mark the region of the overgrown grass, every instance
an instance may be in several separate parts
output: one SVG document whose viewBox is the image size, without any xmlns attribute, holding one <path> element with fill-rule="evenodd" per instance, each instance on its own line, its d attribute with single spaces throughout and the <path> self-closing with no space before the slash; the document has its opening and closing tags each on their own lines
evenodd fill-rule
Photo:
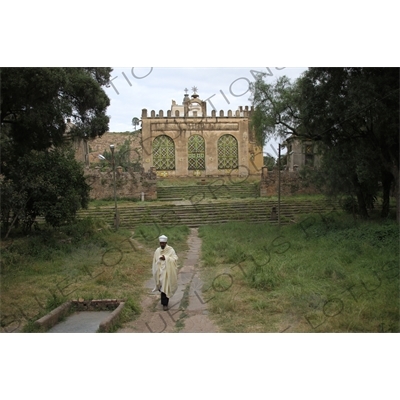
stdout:
<svg viewBox="0 0 400 400">
<path fill-rule="evenodd" d="M 164 235 L 168 237 L 168 245 L 172 246 L 176 252 L 179 257 L 188 248 L 187 243 L 187 238 L 191 230 L 186 226 L 161 225 L 155 224 L 151 225 L 138 225 L 135 229 L 133 237 L 153 251 L 159 246 L 159 236 Z"/>
<path fill-rule="evenodd" d="M 375 332 L 388 331 L 399 332 L 399 227 L 393 222 L 363 222 L 335 213 L 324 219 L 317 215 L 304 217 L 301 223 L 281 228 L 280 233 L 276 227 L 263 224 L 231 223 L 200 228 L 199 233 L 203 241 L 202 252 L 204 295 L 208 302 L 211 317 L 227 332 Z"/>
<path fill-rule="evenodd" d="M 121 229 L 116 232 L 100 221 L 85 219 L 72 226 L 63 227 L 58 230 L 43 228 L 38 232 L 34 232 L 29 236 L 16 236 L 2 242 L 1 261 L 1 331 L 6 332 L 29 331 L 33 321 L 39 318 L 65 301 L 82 298 L 86 300 L 102 298 L 112 298 L 127 299 L 123 319 L 132 318 L 139 313 L 140 297 L 143 291 L 143 282 L 151 276 L 151 255 L 131 240 L 131 232 Z"/>
</svg>

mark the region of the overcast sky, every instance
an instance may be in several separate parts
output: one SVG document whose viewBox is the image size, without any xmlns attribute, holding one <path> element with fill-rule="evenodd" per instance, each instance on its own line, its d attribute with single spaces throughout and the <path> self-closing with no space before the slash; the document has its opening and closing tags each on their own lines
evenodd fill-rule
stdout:
<svg viewBox="0 0 400 400">
<path fill-rule="evenodd" d="M 251 106 L 249 84 L 254 81 L 257 72 L 263 72 L 267 74 L 265 79 L 269 82 L 273 82 L 279 77 L 285 75 L 292 79 L 296 79 L 307 68 L 263 67 L 233 68 L 192 68 L 163 68 L 159 67 L 151 68 L 123 67 L 125 68 L 114 68 L 111 75 L 112 85 L 105 90 L 111 101 L 107 114 L 111 117 L 110 124 L 110 131 L 115 132 L 131 131 L 133 128 L 131 122 L 133 117 L 141 118 L 142 109 L 159 111 L 163 110 L 165 115 L 171 108 L 171 103 L 173 99 L 180 105 L 185 95 L 184 91 L 187 87 L 189 96 L 193 94 L 192 88 L 196 87 L 201 100 L 207 101 L 207 114 L 211 116 L 211 112 L 215 107 L 218 116 L 220 110 L 225 110 L 225 116 L 228 110 L 236 111 L 239 106 Z M 264 150 L 272 153 L 270 145 L 276 142 L 270 141 Z"/>
</svg>

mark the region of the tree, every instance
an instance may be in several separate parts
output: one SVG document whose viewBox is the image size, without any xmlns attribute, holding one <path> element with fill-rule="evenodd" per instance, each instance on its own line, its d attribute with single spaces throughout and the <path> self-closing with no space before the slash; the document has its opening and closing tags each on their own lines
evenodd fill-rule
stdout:
<svg viewBox="0 0 400 400">
<path fill-rule="evenodd" d="M 74 127 L 69 134 L 83 138 L 94 138 L 103 134 L 108 130 L 109 117 L 105 113 L 110 101 L 102 87 L 108 84 L 112 68 L 1 68 L 1 123 L 2 129 L 7 126 L 7 135 L 13 146 L 14 151 L 17 156 L 28 153 L 32 150 L 42 150 L 62 144 L 65 140 L 65 134 L 67 118 L 71 119 Z"/>
<path fill-rule="evenodd" d="M 26 229 L 30 229 L 37 216 L 43 216 L 50 225 L 55 226 L 71 220 L 79 208 L 87 205 L 89 187 L 85 183 L 82 167 L 75 161 L 73 152 L 67 149 L 71 138 L 92 138 L 103 135 L 108 129 L 109 117 L 105 114 L 110 101 L 102 87 L 109 83 L 111 68 L 1 68 L 1 134 L 0 138 L 1 154 L 1 222 L 7 230 L 20 220 Z M 71 119 L 74 125 L 66 136 L 67 119 Z"/>
<path fill-rule="evenodd" d="M 1 206 L 1 219 L 4 227 L 8 234 L 13 225 L 18 221 L 22 223 L 25 232 L 29 231 L 38 216 L 44 217 L 45 221 L 54 227 L 70 222 L 74 219 L 77 211 L 81 208 L 85 208 L 88 204 L 90 188 L 83 175 L 83 166 L 75 160 L 73 150 L 59 148 L 52 151 L 32 151 L 19 158 L 17 163 L 9 166 L 7 176 L 1 184 L 2 197 Z"/>
<path fill-rule="evenodd" d="M 359 211 L 364 217 L 368 216 L 367 209 L 378 190 L 378 183 L 383 185 L 383 203 L 381 215 L 387 217 L 389 209 L 389 193 L 393 183 L 397 206 L 397 218 L 399 222 L 399 68 L 310 68 L 292 84 L 285 76 L 273 84 L 267 84 L 260 76 L 251 87 L 255 109 L 252 119 L 252 125 L 261 144 L 274 135 L 284 137 L 289 133 L 295 138 L 317 140 L 324 161 L 320 173 L 324 174 L 325 187 L 328 192 L 345 193 L 357 197 Z M 340 185 L 341 170 L 344 179 Z"/>
<path fill-rule="evenodd" d="M 379 180 L 383 186 L 383 205 L 381 215 L 387 217 L 389 209 L 389 191 L 393 183 L 397 207 L 397 221 L 399 221 L 399 68 L 311 68 L 300 78 L 299 85 L 301 91 L 300 112 L 304 129 L 310 132 L 318 132 L 318 136 L 325 147 L 325 154 L 338 149 L 353 148 L 346 163 L 353 167 L 348 169 L 348 173 L 354 176 L 354 189 L 357 194 L 358 204 L 362 215 L 368 216 L 365 204 L 376 189 Z M 355 157 L 358 163 L 353 163 Z"/>
<path fill-rule="evenodd" d="M 300 97 L 300 89 L 297 81 L 293 83 L 285 76 L 279 78 L 275 83 L 269 84 L 263 80 L 263 75 L 259 74 L 255 82 L 250 84 L 250 89 L 252 94 L 251 98 L 253 103 L 254 109 L 251 121 L 251 126 L 255 133 L 256 140 L 260 146 L 264 146 L 269 139 L 276 138 L 286 139 L 288 134 L 298 137 L 309 137 L 306 132 L 302 129 L 299 105 Z"/>
<path fill-rule="evenodd" d="M 364 146 L 360 143 L 356 146 L 348 142 L 333 145 L 328 148 L 322 143 L 318 144 L 323 155 L 319 169 L 304 167 L 299 171 L 302 176 L 310 181 L 324 193 L 331 197 L 340 198 L 339 202 L 346 211 L 350 211 L 354 214 L 359 214 L 364 218 L 368 217 L 368 210 L 374 208 L 374 204 L 378 194 L 379 188 L 379 169 L 371 168 L 371 164 L 375 166 L 378 161 L 376 155 L 372 153 L 370 149 Z"/>
<path fill-rule="evenodd" d="M 132 120 L 132 124 L 134 128 L 135 133 L 136 131 L 136 127 L 139 125 L 140 121 L 137 117 L 134 117 Z"/>
</svg>

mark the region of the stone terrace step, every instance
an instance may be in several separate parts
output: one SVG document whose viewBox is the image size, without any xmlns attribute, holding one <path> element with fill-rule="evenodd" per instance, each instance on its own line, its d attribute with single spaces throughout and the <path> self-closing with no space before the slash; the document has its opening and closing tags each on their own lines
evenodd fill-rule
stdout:
<svg viewBox="0 0 400 400">
<path fill-rule="evenodd" d="M 202 225 L 234 221 L 265 222 L 270 220 L 270 214 L 273 206 L 277 208 L 277 201 L 272 201 L 249 200 L 247 201 L 238 201 L 211 203 L 202 202 L 191 204 L 187 202 L 184 204 L 172 204 L 158 205 L 149 203 L 145 205 L 135 203 L 130 206 L 124 206 L 119 208 L 120 221 L 120 226 L 130 228 L 139 224 L 154 224 L 167 226 L 176 225 L 187 225 L 191 227 L 197 227 Z M 333 206 L 324 201 L 313 202 L 303 201 L 299 201 L 295 203 L 281 203 L 281 220 L 282 224 L 289 223 L 301 214 L 316 213 L 326 213 L 333 210 Z M 105 207 L 100 209 L 83 210 L 78 213 L 80 217 L 90 216 L 94 218 L 102 218 L 108 223 L 113 224 L 114 211 L 114 207 Z M 272 224 L 278 221 L 270 221 Z"/>
<path fill-rule="evenodd" d="M 254 198 L 259 197 L 259 188 L 257 184 L 231 184 L 229 185 L 225 184 L 223 180 L 216 180 L 215 182 L 204 185 L 173 186 L 157 187 L 157 199 L 163 201 L 179 198 L 184 199 L 189 199 L 195 196 L 200 196 L 204 198 L 245 198 L 250 197 Z"/>
</svg>

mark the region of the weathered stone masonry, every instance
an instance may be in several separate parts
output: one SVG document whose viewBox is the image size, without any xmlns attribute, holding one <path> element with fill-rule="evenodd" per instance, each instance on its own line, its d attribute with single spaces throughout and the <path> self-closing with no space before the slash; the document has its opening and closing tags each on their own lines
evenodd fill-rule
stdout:
<svg viewBox="0 0 400 400">
<path fill-rule="evenodd" d="M 315 194 L 320 192 L 313 185 L 304 181 L 297 171 L 289 171 L 285 170 L 280 172 L 281 176 L 281 195 L 286 196 L 297 194 Z M 268 171 L 267 167 L 263 167 L 262 172 L 260 188 L 260 197 L 273 196 L 278 196 L 278 179 L 279 181 L 278 169 L 274 169 L 273 171 Z"/>
<path fill-rule="evenodd" d="M 149 116 L 146 109 L 142 109 L 142 134 L 143 166 L 146 170 L 152 167 L 156 167 L 158 177 L 185 177 L 189 176 L 202 177 L 213 177 L 229 175 L 234 176 L 243 176 L 259 174 L 263 165 L 263 152 L 261 147 L 256 145 L 255 139 L 249 124 L 251 112 L 247 106 L 243 110 L 242 106 L 234 113 L 229 110 L 226 116 L 221 110 L 218 117 L 215 110 L 211 111 L 211 116 L 207 116 L 206 103 L 199 99 L 195 93 L 190 101 L 186 94 L 182 105 L 178 105 L 172 100 L 172 106 L 165 117 L 161 109 L 157 115 L 153 109 Z M 160 151 L 167 162 L 162 163 L 157 156 Z M 192 139 L 196 139 L 194 145 Z M 193 165 L 199 165 L 195 169 Z"/>
<path fill-rule="evenodd" d="M 142 192 L 144 193 L 144 200 L 153 200 L 157 199 L 156 175 L 153 169 L 146 173 L 144 172 L 123 172 L 122 169 L 116 168 L 116 190 L 117 198 L 132 198 L 140 200 Z M 90 197 L 92 199 L 114 199 L 114 187 L 113 174 L 112 170 L 103 172 L 98 169 L 86 169 L 85 172 L 86 181 L 91 186 Z"/>
</svg>

